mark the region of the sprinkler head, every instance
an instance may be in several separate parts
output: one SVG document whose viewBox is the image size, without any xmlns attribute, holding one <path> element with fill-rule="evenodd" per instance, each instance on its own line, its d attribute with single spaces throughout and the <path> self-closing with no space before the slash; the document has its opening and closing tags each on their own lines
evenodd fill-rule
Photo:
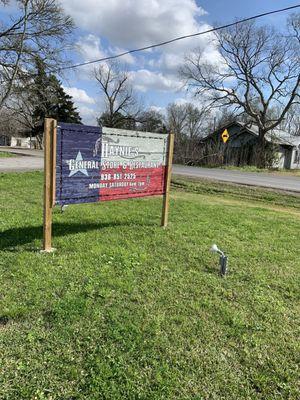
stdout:
<svg viewBox="0 0 300 400">
<path fill-rule="evenodd" d="M 210 251 L 214 253 L 218 253 L 219 251 L 218 246 L 215 244 L 214 243 L 210 249 Z"/>
<path fill-rule="evenodd" d="M 220 267 L 220 272 L 221 276 L 225 276 L 227 272 L 228 261 L 228 257 L 224 254 L 224 252 L 220 250 L 216 244 L 213 244 L 210 250 L 211 252 L 216 253 L 220 255 L 219 263 Z"/>
</svg>

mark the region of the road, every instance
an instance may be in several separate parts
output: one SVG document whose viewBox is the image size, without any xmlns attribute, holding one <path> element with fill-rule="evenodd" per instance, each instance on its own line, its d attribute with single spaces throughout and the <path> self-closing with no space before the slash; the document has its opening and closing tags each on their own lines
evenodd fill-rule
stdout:
<svg viewBox="0 0 300 400">
<path fill-rule="evenodd" d="M 203 178 L 207 179 L 253 186 L 258 186 L 268 188 L 284 190 L 285 191 L 300 192 L 300 176 L 291 176 L 268 173 L 259 173 L 238 171 L 213 168 L 204 168 L 176 165 L 175 165 L 173 167 L 173 174 L 198 178 Z"/>
<path fill-rule="evenodd" d="M 300 177 L 268 173 L 258 173 L 229 170 L 213 168 L 203 168 L 177 165 L 173 165 L 173 174 L 176 175 L 187 176 L 197 178 L 202 178 L 245 185 L 256 186 L 282 190 L 293 192 L 300 192 Z M 22 172 L 34 170 L 43 170 L 43 152 L 39 150 L 15 149 L 0 147 L 0 150 L 13 152 L 18 154 L 18 157 L 4 158 L 0 158 L 0 172 Z"/>
<path fill-rule="evenodd" d="M 16 155 L 16 157 L 2 158 L 0 156 L 0 172 L 24 172 L 36 170 L 43 170 L 44 165 L 43 158 L 43 152 L 39 150 L 33 150 L 17 148 L 0 147 L 0 151 L 9 152 Z"/>
<path fill-rule="evenodd" d="M 25 156 L 27 156 L 43 158 L 43 150 L 27 149 L 26 148 L 14 147 L 15 148 L 4 146 L 0 146 L 0 151 L 7 152 L 12 154 L 16 154 L 16 156 L 20 155 Z"/>
</svg>

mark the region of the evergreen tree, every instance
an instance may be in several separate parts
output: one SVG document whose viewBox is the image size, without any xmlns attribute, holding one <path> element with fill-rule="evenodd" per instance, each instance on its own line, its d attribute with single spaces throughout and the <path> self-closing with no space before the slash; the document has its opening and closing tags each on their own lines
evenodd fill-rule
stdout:
<svg viewBox="0 0 300 400">
<path fill-rule="evenodd" d="M 30 94 L 33 108 L 33 136 L 42 137 L 44 120 L 46 118 L 53 118 L 60 122 L 73 123 L 81 124 L 81 118 L 73 103 L 72 98 L 64 90 L 60 82 L 55 75 L 47 75 L 43 61 L 37 58 L 36 65 L 36 69 L 37 71 L 32 84 L 30 87 L 29 96 Z"/>
</svg>

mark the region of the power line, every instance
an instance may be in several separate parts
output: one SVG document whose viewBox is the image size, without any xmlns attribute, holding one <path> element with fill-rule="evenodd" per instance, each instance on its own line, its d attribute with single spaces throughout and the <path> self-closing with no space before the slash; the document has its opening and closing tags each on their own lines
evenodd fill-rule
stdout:
<svg viewBox="0 0 300 400">
<path fill-rule="evenodd" d="M 300 7 L 300 4 L 288 7 L 267 12 L 259 14 L 236 21 L 228 24 L 212 28 L 205 31 L 198 32 L 193 34 L 186 35 L 155 44 L 146 46 L 139 48 L 130 50 L 114 55 L 94 60 L 55 69 L 48 71 L 51 73 L 59 72 L 64 70 L 76 68 L 83 66 L 101 62 L 119 58 L 126 55 L 151 49 L 159 47 L 176 42 L 177 41 L 206 34 L 221 30 L 239 24 L 266 16 L 274 14 L 292 10 Z"/>
</svg>

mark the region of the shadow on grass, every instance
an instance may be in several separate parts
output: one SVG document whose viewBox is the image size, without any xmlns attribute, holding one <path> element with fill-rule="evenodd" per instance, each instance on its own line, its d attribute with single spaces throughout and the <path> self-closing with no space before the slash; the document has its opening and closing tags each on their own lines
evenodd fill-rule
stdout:
<svg viewBox="0 0 300 400">
<path fill-rule="evenodd" d="M 28 244 L 37 239 L 42 240 L 43 236 L 43 226 L 31 226 L 27 227 L 12 228 L 7 230 L 0 233 L 0 250 L 10 249 L 16 246 L 20 246 L 26 244 Z M 129 226 L 133 225 L 130 221 L 126 222 L 118 221 L 113 222 L 95 223 L 58 223 L 56 222 L 52 224 L 52 232 L 53 238 L 61 236 L 66 236 L 71 234 L 89 232 L 89 231 L 98 230 L 111 227 L 125 226 Z M 155 224 L 144 223 L 141 225 L 149 225 L 154 226 Z"/>
</svg>

